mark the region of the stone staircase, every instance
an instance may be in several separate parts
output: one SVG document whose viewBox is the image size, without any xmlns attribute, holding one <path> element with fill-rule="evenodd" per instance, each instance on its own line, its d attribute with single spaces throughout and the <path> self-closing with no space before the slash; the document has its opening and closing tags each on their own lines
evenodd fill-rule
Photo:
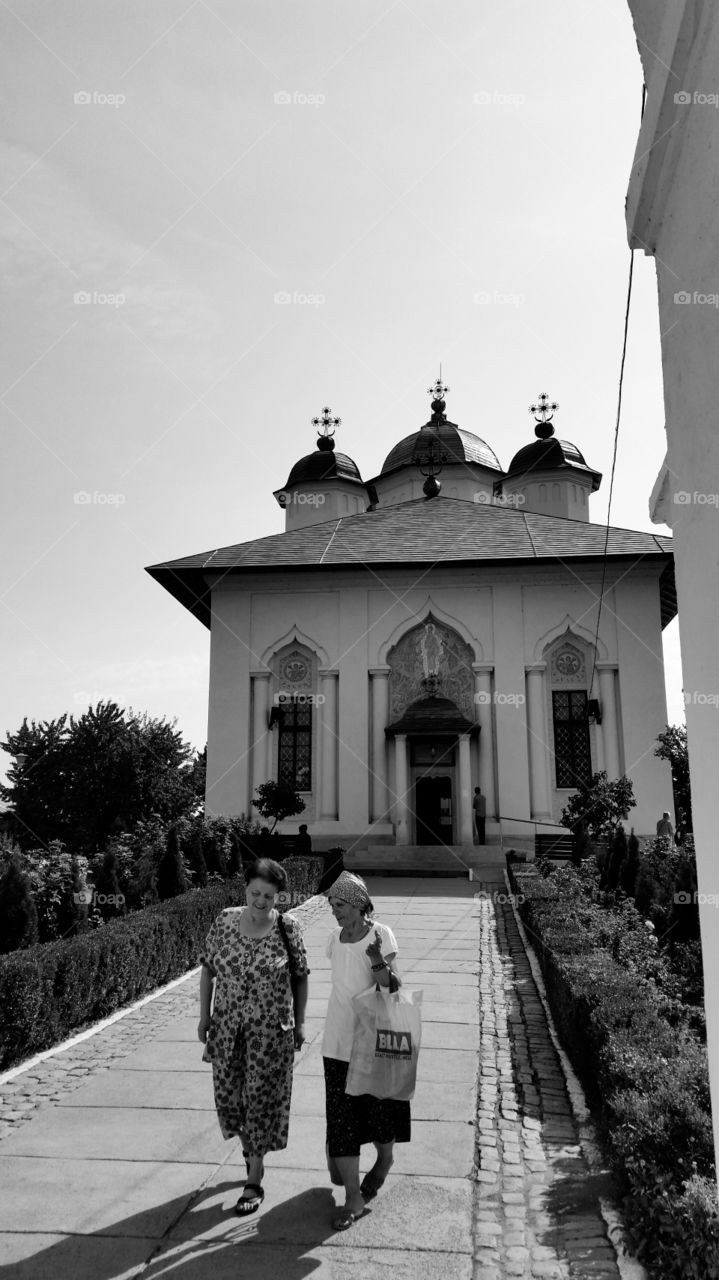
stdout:
<svg viewBox="0 0 719 1280">
<path fill-rule="evenodd" d="M 346 869 L 361 874 L 381 874 L 397 876 L 433 876 L 470 878 L 479 880 L 482 872 L 490 868 L 504 869 L 505 863 L 504 853 L 499 845 L 456 845 L 452 846 L 436 845 L 414 846 L 378 845 L 344 852 L 344 865 Z"/>
</svg>

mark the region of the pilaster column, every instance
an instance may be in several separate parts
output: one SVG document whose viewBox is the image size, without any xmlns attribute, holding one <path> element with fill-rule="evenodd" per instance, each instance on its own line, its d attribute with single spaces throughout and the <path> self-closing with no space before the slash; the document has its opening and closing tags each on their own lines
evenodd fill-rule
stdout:
<svg viewBox="0 0 719 1280">
<path fill-rule="evenodd" d="M 409 815 L 408 794 L 409 780 L 408 757 L 408 743 L 406 734 L 397 734 L 395 738 L 395 777 L 396 795 L 395 804 L 396 844 L 405 845 L 409 844 Z"/>
<path fill-rule="evenodd" d="M 460 845 L 473 845 L 474 840 L 472 806 L 471 772 L 470 753 L 470 739 L 468 734 L 462 734 L 458 740 L 458 803 L 459 809 L 458 836 Z"/>
<path fill-rule="evenodd" d="M 318 754 L 320 813 L 320 819 L 337 820 L 339 812 L 338 758 L 338 700 L 337 695 L 338 673 L 325 671 L 319 673 L 319 692 L 324 700 L 319 707 L 319 750 Z"/>
<path fill-rule="evenodd" d="M 548 769 L 546 704 L 545 695 L 545 663 L 538 663 L 526 671 L 528 751 L 530 782 L 530 801 L 532 818 L 548 820 L 551 816 Z"/>
<path fill-rule="evenodd" d="M 602 717 L 602 734 L 604 761 L 604 766 L 610 781 L 620 777 L 620 759 L 616 697 L 616 680 L 615 669 L 612 665 L 596 663 L 599 680 L 599 698 Z"/>
<path fill-rule="evenodd" d="M 473 664 L 474 678 L 476 717 L 481 729 L 479 740 L 479 784 L 486 800 L 486 816 L 489 820 L 497 816 L 494 754 L 495 750 L 492 709 L 492 684 L 493 664 Z"/>
<path fill-rule="evenodd" d="M 258 785 L 270 779 L 266 770 L 267 766 L 268 746 L 267 739 L 271 736 L 268 728 L 271 674 L 267 673 L 255 673 L 252 677 L 253 711 L 252 717 L 251 770 L 252 785 L 250 802 L 254 803 L 255 792 Z"/>
<path fill-rule="evenodd" d="M 388 722 L 389 708 L 389 669 L 375 669 L 370 671 L 371 691 L 371 701 L 370 820 L 376 822 L 387 818 L 388 802 L 387 777 L 387 748 L 384 730 Z"/>
</svg>

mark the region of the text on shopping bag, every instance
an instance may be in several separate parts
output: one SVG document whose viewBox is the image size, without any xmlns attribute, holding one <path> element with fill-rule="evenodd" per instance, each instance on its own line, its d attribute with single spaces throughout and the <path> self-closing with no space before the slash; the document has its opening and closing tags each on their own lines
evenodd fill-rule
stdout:
<svg viewBox="0 0 719 1280">
<path fill-rule="evenodd" d="M 394 1059 L 412 1059 L 412 1036 L 410 1031 L 394 1031 L 390 1029 L 378 1029 L 376 1035 L 375 1056 Z"/>
</svg>

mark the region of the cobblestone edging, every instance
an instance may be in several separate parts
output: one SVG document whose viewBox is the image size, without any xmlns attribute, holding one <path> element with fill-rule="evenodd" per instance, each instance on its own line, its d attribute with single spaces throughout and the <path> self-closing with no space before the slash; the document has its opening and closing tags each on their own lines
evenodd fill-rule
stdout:
<svg viewBox="0 0 719 1280">
<path fill-rule="evenodd" d="M 39 1061 L 32 1061 L 26 1068 L 16 1067 L 7 1073 L 8 1079 L 0 1079 L 0 1141 L 24 1122 L 30 1119 L 44 1106 L 60 1101 L 86 1081 L 90 1075 L 109 1068 L 138 1048 L 164 1027 L 179 1017 L 193 1016 L 198 1011 L 198 983 L 192 979 L 197 970 L 191 970 L 176 986 L 146 998 L 141 1006 L 129 1010 L 110 1025 L 87 1029 L 82 1039 L 66 1048 L 53 1049 Z M 301 924 L 308 925 L 328 910 L 326 898 L 316 896 L 291 911 Z"/>
<path fill-rule="evenodd" d="M 487 894 L 479 898 L 480 1036 L 477 1108 L 474 1232 L 474 1280 L 590 1280 L 620 1280 L 621 1274 L 601 1210 L 601 1201 L 612 1194 L 608 1172 L 590 1166 L 585 1157 L 562 1066 L 508 894 Z"/>
</svg>

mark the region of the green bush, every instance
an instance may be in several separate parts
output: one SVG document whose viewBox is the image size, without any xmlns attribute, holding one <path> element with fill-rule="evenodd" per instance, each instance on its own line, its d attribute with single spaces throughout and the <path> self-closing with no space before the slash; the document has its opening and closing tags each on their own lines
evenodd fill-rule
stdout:
<svg viewBox="0 0 719 1280">
<path fill-rule="evenodd" d="M 214 883 L 142 909 L 75 937 L 30 947 L 0 956 L 0 1008 L 4 1009 L 0 1029 L 0 1069 L 6 1069 L 54 1045 L 193 968 L 211 924 L 221 910 L 244 901 L 244 881 L 239 876 L 233 880 Z M 283 910 L 297 905 L 314 893 L 323 870 L 322 858 L 290 858 L 283 863 L 288 875 L 288 894 L 278 905 Z"/>
<path fill-rule="evenodd" d="M 697 977 L 695 946 L 680 953 L 690 979 L 678 971 L 658 946 L 655 933 L 630 900 L 598 891 L 598 872 L 591 859 L 578 871 L 564 866 L 545 878 L 510 871 L 528 933 L 537 950 L 557 1031 L 581 1080 L 622 1193 L 625 1220 L 632 1248 L 655 1280 L 719 1280 L 719 1222 L 706 1049 L 697 1030 L 699 1009 L 681 1003 L 682 989 Z M 666 863 L 652 869 L 653 849 L 646 870 L 656 870 L 657 899 L 665 900 L 677 869 Z"/>
</svg>

